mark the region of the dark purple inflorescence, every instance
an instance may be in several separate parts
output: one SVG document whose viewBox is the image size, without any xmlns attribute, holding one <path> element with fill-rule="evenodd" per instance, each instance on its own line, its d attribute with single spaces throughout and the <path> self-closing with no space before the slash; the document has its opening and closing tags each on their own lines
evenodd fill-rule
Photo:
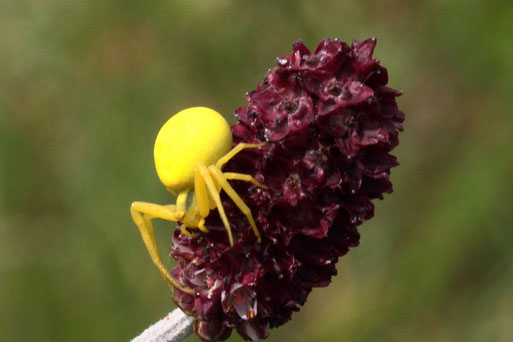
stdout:
<svg viewBox="0 0 513 342">
<path fill-rule="evenodd" d="M 373 216 L 374 207 L 371 200 L 391 192 L 390 169 L 397 165 L 396 158 L 388 154 L 398 143 L 398 135 L 405 114 L 398 110 L 395 99 L 401 92 L 387 87 L 387 70 L 371 57 L 377 40 L 353 41 L 351 46 L 339 40 L 324 39 L 311 53 L 301 41 L 294 43 L 292 55 L 277 59 L 277 64 L 257 87 L 247 95 L 248 106 L 236 109 L 237 124 L 233 126 L 234 144 L 266 142 L 263 148 L 244 150 L 228 163 L 224 170 L 250 174 L 268 187 L 266 191 L 247 182 L 230 181 L 251 210 L 262 235 L 262 242 L 258 243 L 246 218 L 234 204 L 225 197 L 224 204 L 234 235 L 235 246 L 231 246 L 217 212 L 212 212 L 207 219 L 209 233 L 197 238 L 190 238 L 175 231 L 171 251 L 179 264 L 170 272 L 184 286 L 195 290 L 195 296 L 177 290 L 173 298 L 180 308 L 197 318 L 196 333 L 204 341 L 221 341 L 227 339 L 234 328 L 246 339 L 257 340 L 267 337 L 270 328 L 282 325 L 304 304 L 312 288 L 327 286 L 337 272 L 335 266 L 338 258 L 360 243 L 357 226 Z"/>
</svg>

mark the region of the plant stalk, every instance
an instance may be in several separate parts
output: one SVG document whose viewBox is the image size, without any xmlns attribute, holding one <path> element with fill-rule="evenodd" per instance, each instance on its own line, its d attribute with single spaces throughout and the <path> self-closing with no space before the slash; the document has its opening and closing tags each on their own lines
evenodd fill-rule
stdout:
<svg viewBox="0 0 513 342">
<path fill-rule="evenodd" d="M 194 318 L 185 314 L 178 308 L 171 312 L 165 317 L 152 325 L 145 330 L 138 336 L 131 340 L 131 342 L 183 342 L 187 337 L 193 333 L 193 326 Z"/>
</svg>

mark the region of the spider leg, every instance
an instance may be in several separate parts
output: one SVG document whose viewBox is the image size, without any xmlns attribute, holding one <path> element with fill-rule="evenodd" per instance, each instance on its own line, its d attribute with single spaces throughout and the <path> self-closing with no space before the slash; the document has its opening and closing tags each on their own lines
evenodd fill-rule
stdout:
<svg viewBox="0 0 513 342">
<path fill-rule="evenodd" d="M 230 245 L 233 246 L 233 239 L 232 232 L 221 201 L 217 187 L 212 178 L 211 174 L 207 168 L 204 164 L 198 164 L 195 168 L 196 172 L 195 173 L 195 192 L 196 190 L 196 183 L 198 184 L 198 188 L 204 184 L 205 190 L 202 190 L 206 196 L 207 191 L 208 191 L 217 208 L 228 234 Z M 205 197 L 201 194 L 198 198 L 198 192 L 196 194 L 198 201 L 199 210 L 201 217 L 207 217 L 201 214 L 205 212 L 208 213 L 205 208 L 210 204 L 205 201 Z"/>
<path fill-rule="evenodd" d="M 198 206 L 200 215 L 203 218 L 208 216 L 210 209 L 210 203 L 206 186 L 205 181 L 202 175 L 197 167 L 196 167 L 194 171 L 195 172 L 194 183 L 194 191 Z"/>
<path fill-rule="evenodd" d="M 230 151 L 225 155 L 220 158 L 216 163 L 215 166 L 219 169 L 221 170 L 225 163 L 226 163 L 238 153 L 244 149 L 249 148 L 253 148 L 260 147 L 265 145 L 265 143 L 255 144 L 244 143 L 240 143 L 236 146 Z"/>
<path fill-rule="evenodd" d="M 180 217 L 176 214 L 176 209 L 174 205 L 164 206 L 156 204 L 144 202 L 134 202 L 131 206 L 131 214 L 134 222 L 139 229 L 141 236 L 153 262 L 159 270 L 162 278 L 171 291 L 173 291 L 173 286 L 184 293 L 194 294 L 193 290 L 182 286 L 171 276 L 163 264 L 158 248 L 156 244 L 154 229 L 150 219 L 155 218 L 159 218 L 171 221 L 179 221 Z"/>
<path fill-rule="evenodd" d="M 179 192 L 176 202 L 176 209 L 175 214 L 176 212 L 177 217 L 181 217 L 179 219 L 183 218 L 185 214 L 186 210 L 186 206 L 187 196 L 189 192 L 188 190 L 184 190 L 184 191 Z"/>
<path fill-rule="evenodd" d="M 225 172 L 221 174 L 223 174 L 224 178 L 232 180 L 237 180 L 248 181 L 261 188 L 266 189 L 267 189 L 267 186 L 259 182 L 253 177 L 250 175 L 246 174 L 227 172 Z"/>
<path fill-rule="evenodd" d="M 210 166 L 208 169 L 215 180 L 220 184 L 222 188 L 225 192 L 233 201 L 241 211 L 247 218 L 250 224 L 259 243 L 261 242 L 261 236 L 257 228 L 250 209 L 240 197 L 227 181 L 220 169 L 214 166 Z"/>
<path fill-rule="evenodd" d="M 184 223 L 183 222 L 180 228 L 181 233 L 191 238 L 195 238 L 199 236 L 201 234 L 196 233 L 192 233 L 188 230 L 185 228 L 188 228 L 186 224 Z"/>
<path fill-rule="evenodd" d="M 182 232 L 187 235 L 194 238 L 199 236 L 199 233 L 192 233 L 183 227 L 197 228 L 204 233 L 208 233 L 209 231 L 205 226 L 205 218 L 201 216 L 199 209 L 198 200 L 194 192 L 193 199 L 186 212 L 182 221 Z M 203 186 L 203 190 L 206 191 L 204 184 Z M 208 215 L 209 210 L 206 214 Z M 208 207 L 208 201 L 207 204 Z"/>
<path fill-rule="evenodd" d="M 210 231 L 204 226 L 205 222 L 205 219 L 202 217 L 199 222 L 198 225 L 199 230 L 205 233 L 207 233 Z"/>
</svg>

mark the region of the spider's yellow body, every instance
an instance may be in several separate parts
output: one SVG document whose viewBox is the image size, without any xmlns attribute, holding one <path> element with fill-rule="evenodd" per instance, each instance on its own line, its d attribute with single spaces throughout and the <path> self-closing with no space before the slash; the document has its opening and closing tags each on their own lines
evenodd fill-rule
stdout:
<svg viewBox="0 0 513 342">
<path fill-rule="evenodd" d="M 232 137 L 229 125 L 219 113 L 205 107 L 194 107 L 182 111 L 169 119 L 160 130 L 155 143 L 154 156 L 157 173 L 161 181 L 171 193 L 177 194 L 176 204 L 162 205 L 144 202 L 133 202 L 131 208 L 132 217 L 140 231 L 144 242 L 153 261 L 159 270 L 163 279 L 169 287 L 173 286 L 187 293 L 192 293 L 193 291 L 181 285 L 171 276 L 162 263 L 160 254 L 157 248 L 151 218 L 158 218 L 181 223 L 181 233 L 194 237 L 200 233 L 193 233 L 187 228 L 196 229 L 208 234 L 204 224 L 210 210 L 217 208 L 228 234 L 230 244 L 233 245 L 232 233 L 219 196 L 222 188 L 246 216 L 259 242 L 261 238 L 249 208 L 230 185 L 227 179 L 247 181 L 264 188 L 266 187 L 249 175 L 236 173 L 225 173 L 221 171 L 224 164 L 243 149 L 262 146 L 262 144 L 239 144 L 231 150 Z"/>
<path fill-rule="evenodd" d="M 207 166 L 212 165 L 223 156 L 230 151 L 232 143 L 232 135 L 229 125 L 221 115 L 210 109 L 202 107 L 197 107 L 184 110 L 170 118 L 161 129 L 156 139 L 154 151 L 154 157 L 157 172 L 161 181 L 168 189 L 180 192 L 185 189 L 192 189 L 194 184 L 194 169 L 196 165 L 203 164 Z"/>
</svg>

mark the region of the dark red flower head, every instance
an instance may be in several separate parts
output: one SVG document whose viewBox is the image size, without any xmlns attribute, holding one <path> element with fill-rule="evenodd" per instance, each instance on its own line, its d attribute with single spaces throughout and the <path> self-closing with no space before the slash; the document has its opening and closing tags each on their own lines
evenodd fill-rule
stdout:
<svg viewBox="0 0 513 342">
<path fill-rule="evenodd" d="M 221 341 L 227 339 L 234 327 L 245 339 L 257 340 L 267 337 L 270 328 L 282 325 L 304 304 L 312 288 L 327 286 L 336 272 L 337 259 L 359 244 L 357 226 L 373 216 L 374 207 L 371 200 L 391 192 L 390 168 L 397 165 L 396 158 L 388 154 L 398 143 L 398 135 L 404 115 L 398 108 L 395 99 L 401 92 L 387 87 L 387 70 L 371 57 L 377 40 L 353 41 L 351 46 L 339 40 L 324 39 L 312 54 L 300 40 L 294 44 L 292 55 L 277 59 L 277 64 L 254 90 L 247 94 L 248 106 L 236 109 L 235 116 L 238 121 L 232 128 L 235 142 L 267 142 L 263 148 L 245 150 L 230 161 L 224 170 L 251 174 L 269 187 L 267 191 L 245 182 L 231 182 L 251 210 L 264 240 L 258 244 L 245 216 L 227 198 L 223 203 L 234 233 L 235 245 L 230 246 L 220 218 L 213 212 L 206 218 L 210 233 L 193 239 L 175 232 L 170 252 L 179 263 L 172 271 L 172 275 L 185 286 L 196 291 L 194 296 L 176 290 L 174 300 L 181 309 L 197 318 L 196 334 L 205 341 Z"/>
</svg>

